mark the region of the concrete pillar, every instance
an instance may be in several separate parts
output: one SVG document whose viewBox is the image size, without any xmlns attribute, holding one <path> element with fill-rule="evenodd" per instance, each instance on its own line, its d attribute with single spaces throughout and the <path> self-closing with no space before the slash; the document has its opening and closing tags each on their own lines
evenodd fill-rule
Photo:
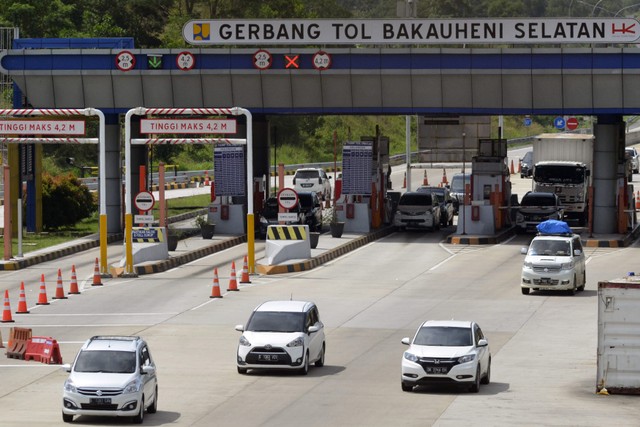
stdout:
<svg viewBox="0 0 640 427">
<path fill-rule="evenodd" d="M 106 203 L 107 225 L 107 233 L 121 233 L 123 230 L 122 216 L 123 212 L 122 188 L 121 165 L 120 137 L 119 114 L 107 114 L 105 117 L 105 136 L 106 142 L 105 147 L 106 157 L 105 161 L 106 169 L 105 173 L 106 181 Z"/>
<path fill-rule="evenodd" d="M 617 226 L 618 166 L 620 146 L 624 147 L 624 134 L 625 124 L 620 116 L 598 116 L 597 122 L 594 126 L 594 154 L 592 176 L 592 181 L 594 197 L 591 202 L 593 207 L 593 232 L 599 234 L 614 234 L 618 233 Z"/>
</svg>

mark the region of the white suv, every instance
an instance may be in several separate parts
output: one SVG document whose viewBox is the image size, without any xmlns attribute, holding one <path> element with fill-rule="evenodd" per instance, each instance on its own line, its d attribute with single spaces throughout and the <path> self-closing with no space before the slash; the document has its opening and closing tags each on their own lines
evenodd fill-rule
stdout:
<svg viewBox="0 0 640 427">
<path fill-rule="evenodd" d="M 298 192 L 316 192 L 322 201 L 331 200 L 331 184 L 330 179 L 323 168 L 304 168 L 296 170 L 293 179 L 294 190 Z"/>
<path fill-rule="evenodd" d="M 64 422 L 72 422 L 75 415 L 105 416 L 130 416 L 135 423 L 143 423 L 145 409 L 150 413 L 157 412 L 158 385 L 155 365 L 146 342 L 137 336 L 94 336 L 82 346 L 72 365 L 63 365 L 64 369 L 71 374 L 64 383 L 62 417 Z"/>
<path fill-rule="evenodd" d="M 307 375 L 310 363 L 314 363 L 318 367 L 324 366 L 325 356 L 325 337 L 323 324 L 320 320 L 318 309 L 314 303 L 302 301 L 268 301 L 255 308 L 246 326 L 238 325 L 234 328 L 243 333 L 239 340 L 237 352 L 237 369 L 239 374 L 245 374 L 248 369 L 292 369 L 303 375 Z"/>
<path fill-rule="evenodd" d="M 571 295 L 575 294 L 576 290 L 580 291 L 584 290 L 586 283 L 586 276 L 585 257 L 579 235 L 571 234 L 549 235 L 539 235 L 534 238 L 528 248 L 522 248 L 521 253 L 526 254 L 522 269 L 521 280 L 521 288 L 522 294 L 527 295 L 532 290 L 564 290 Z"/>
</svg>

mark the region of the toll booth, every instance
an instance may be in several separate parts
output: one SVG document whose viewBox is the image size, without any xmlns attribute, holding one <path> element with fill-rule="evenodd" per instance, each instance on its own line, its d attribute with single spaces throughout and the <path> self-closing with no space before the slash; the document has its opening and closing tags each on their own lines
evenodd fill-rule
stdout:
<svg viewBox="0 0 640 427">
<path fill-rule="evenodd" d="M 223 234 L 241 235 L 245 233 L 246 223 L 247 208 L 243 197 L 218 197 L 209 206 L 208 221 L 216 226 L 216 233 Z"/>
<path fill-rule="evenodd" d="M 509 222 L 509 205 L 511 194 L 510 172 L 507 163 L 507 151 L 506 140 L 489 139 L 479 141 L 479 155 L 472 158 L 472 165 L 471 180 L 469 186 L 466 190 L 458 217 L 457 234 L 492 235 L 507 226 Z"/>
</svg>

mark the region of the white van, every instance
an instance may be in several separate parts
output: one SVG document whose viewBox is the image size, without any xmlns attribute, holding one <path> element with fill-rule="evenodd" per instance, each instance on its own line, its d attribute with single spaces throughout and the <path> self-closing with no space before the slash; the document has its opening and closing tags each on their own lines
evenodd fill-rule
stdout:
<svg viewBox="0 0 640 427">
<path fill-rule="evenodd" d="M 563 290 L 572 296 L 577 291 L 583 291 L 586 284 L 586 275 L 585 256 L 579 235 L 574 234 L 550 235 L 543 234 L 535 237 L 529 246 L 521 249 L 521 253 L 526 254 L 522 269 L 521 280 L 521 288 L 522 294 L 527 295 L 532 290 Z"/>
<path fill-rule="evenodd" d="M 323 168 L 302 168 L 295 171 L 293 179 L 293 184 L 295 192 L 316 192 L 322 201 L 331 200 L 331 184 L 330 179 Z"/>
</svg>

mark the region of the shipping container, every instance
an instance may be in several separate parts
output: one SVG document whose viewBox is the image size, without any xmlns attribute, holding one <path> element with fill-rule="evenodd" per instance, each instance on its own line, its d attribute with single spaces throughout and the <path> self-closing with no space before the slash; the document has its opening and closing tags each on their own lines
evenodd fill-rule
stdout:
<svg viewBox="0 0 640 427">
<path fill-rule="evenodd" d="M 596 392 L 602 394 L 640 394 L 640 277 L 631 274 L 627 277 L 598 283 L 598 337 L 597 360 L 597 375 Z"/>
</svg>

